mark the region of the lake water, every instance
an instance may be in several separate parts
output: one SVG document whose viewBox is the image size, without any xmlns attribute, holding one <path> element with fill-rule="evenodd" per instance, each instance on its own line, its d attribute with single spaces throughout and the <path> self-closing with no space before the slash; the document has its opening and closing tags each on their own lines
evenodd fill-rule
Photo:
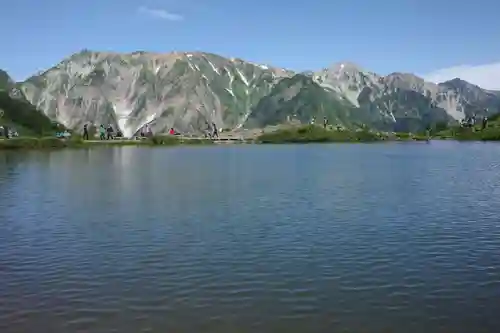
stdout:
<svg viewBox="0 0 500 333">
<path fill-rule="evenodd" d="M 500 332 L 500 144 L 434 142 L 430 143 L 372 144 L 147 148 L 130 147 L 46 152 L 0 153 L 0 333 L 29 332 L 288 332 Z"/>
</svg>

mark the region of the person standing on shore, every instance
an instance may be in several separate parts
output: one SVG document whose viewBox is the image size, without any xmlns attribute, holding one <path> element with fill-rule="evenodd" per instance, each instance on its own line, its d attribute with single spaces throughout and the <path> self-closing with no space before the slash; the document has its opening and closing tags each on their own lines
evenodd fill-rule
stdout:
<svg viewBox="0 0 500 333">
<path fill-rule="evenodd" d="M 84 124 L 83 129 L 83 140 L 89 140 L 88 125 L 89 124 Z"/>
<path fill-rule="evenodd" d="M 147 137 L 152 137 L 153 135 L 152 129 L 150 125 L 146 125 L 146 133 Z"/>
<path fill-rule="evenodd" d="M 325 131 L 326 129 L 328 124 L 328 120 L 326 116 L 324 118 L 323 124 Z"/>
<path fill-rule="evenodd" d="M 219 138 L 218 134 L 218 130 L 216 125 L 214 121 L 212 124 L 213 128 L 213 135 L 214 139 L 215 137 Z"/>
<path fill-rule="evenodd" d="M 207 128 L 205 132 L 205 137 L 207 137 L 211 139 L 213 134 L 213 132 L 211 126 L 209 122 L 205 120 Z"/>
<path fill-rule="evenodd" d="M 101 124 L 99 130 L 100 136 L 100 140 L 105 140 L 105 135 L 106 131 L 103 124 Z"/>
<path fill-rule="evenodd" d="M 109 124 L 107 128 L 107 140 L 113 139 L 113 129 L 111 124 Z"/>
<path fill-rule="evenodd" d="M 488 125 L 488 120 L 487 116 L 484 116 L 482 120 L 482 130 L 486 129 Z"/>
</svg>

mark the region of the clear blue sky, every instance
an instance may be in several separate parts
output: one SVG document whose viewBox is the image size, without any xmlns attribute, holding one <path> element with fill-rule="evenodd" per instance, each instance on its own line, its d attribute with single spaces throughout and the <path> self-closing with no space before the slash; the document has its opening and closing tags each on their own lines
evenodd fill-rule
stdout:
<svg viewBox="0 0 500 333">
<path fill-rule="evenodd" d="M 296 70 L 319 69 L 338 61 L 348 60 L 357 63 L 367 69 L 384 74 L 394 71 L 425 73 L 441 68 L 465 64 L 474 65 L 500 61 L 500 0 L 461 1 L 457 0 L 345 0 L 341 1 L 327 0 L 256 0 L 250 1 L 210 0 L 4 0 L 0 14 L 0 28 L 3 40 L 0 52 L 0 67 L 6 70 L 16 79 L 21 80 L 39 70 L 47 69 L 64 58 L 84 48 L 125 52 L 140 50 L 161 52 L 201 50 Z M 171 20 L 154 17 L 147 9 L 163 10 L 183 16 L 183 20 Z"/>
</svg>

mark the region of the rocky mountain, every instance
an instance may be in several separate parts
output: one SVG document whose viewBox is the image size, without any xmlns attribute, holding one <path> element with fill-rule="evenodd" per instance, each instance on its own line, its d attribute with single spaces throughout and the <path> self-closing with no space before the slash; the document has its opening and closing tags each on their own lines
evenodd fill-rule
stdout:
<svg viewBox="0 0 500 333">
<path fill-rule="evenodd" d="M 496 113 L 500 112 L 500 91 L 492 91 L 486 90 L 456 77 L 455 79 L 439 84 L 439 89 L 441 93 L 438 97 L 438 103 L 444 104 L 445 106 L 449 105 L 453 108 L 455 106 L 467 115 L 478 114 Z"/>
<path fill-rule="evenodd" d="M 500 112 L 500 101 L 498 92 L 491 92 L 483 89 L 461 80 L 462 84 L 454 83 L 457 79 L 440 84 L 434 84 L 412 74 L 404 73 L 394 73 L 383 76 L 364 70 L 352 63 L 340 63 L 314 74 L 314 79 L 318 84 L 339 94 L 342 98 L 361 110 L 363 114 L 369 117 L 368 122 L 375 127 L 400 131 L 416 131 L 438 122 L 449 122 L 458 121 L 473 114 L 495 113 Z"/>
<path fill-rule="evenodd" d="M 45 72 L 31 78 L 21 84 L 21 89 L 30 101 L 52 118 L 60 121 L 68 127 L 77 128 L 83 126 L 84 122 L 110 123 L 120 127 L 126 136 L 132 135 L 144 125 L 150 124 L 154 132 L 167 132 L 172 126 L 182 132 L 196 132 L 203 131 L 214 122 L 221 128 L 238 128 L 244 124 L 252 108 L 262 97 L 266 96 L 274 85 L 282 78 L 291 75 L 286 70 L 253 64 L 237 59 L 227 59 L 213 54 L 196 52 L 188 53 L 153 54 L 140 52 L 130 54 L 100 53 L 83 51 L 67 59 Z"/>
<path fill-rule="evenodd" d="M 382 76 L 347 62 L 337 64 L 319 71 L 296 73 L 280 68 L 247 62 L 240 59 L 228 59 L 214 54 L 199 52 L 176 52 L 165 54 L 138 52 L 127 54 L 96 52 L 85 50 L 64 60 L 54 67 L 18 84 L 19 92 L 49 117 L 71 128 L 81 128 L 85 122 L 112 124 L 120 128 L 129 137 L 146 124 L 150 124 L 154 132 L 165 132 L 172 127 L 182 132 L 200 133 L 206 130 L 214 123 L 221 129 L 237 129 L 243 127 L 263 127 L 291 120 L 308 122 L 313 118 L 327 117 L 331 123 L 347 126 L 362 123 L 383 130 L 419 131 L 438 122 L 453 122 L 473 113 L 495 113 L 500 111 L 500 94 L 482 89 L 459 79 L 439 84 L 430 83 L 412 74 L 398 73 Z"/>
</svg>

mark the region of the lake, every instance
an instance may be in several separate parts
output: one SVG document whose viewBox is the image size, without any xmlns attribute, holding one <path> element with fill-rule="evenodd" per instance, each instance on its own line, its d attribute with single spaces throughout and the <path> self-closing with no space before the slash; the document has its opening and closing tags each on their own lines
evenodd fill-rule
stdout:
<svg viewBox="0 0 500 333">
<path fill-rule="evenodd" d="M 500 324 L 500 144 L 433 142 L 417 143 L 187 147 L 169 148 L 120 147 L 44 152 L 0 152 L 0 332 L 133 332 L 429 332 L 499 332 Z"/>
</svg>

